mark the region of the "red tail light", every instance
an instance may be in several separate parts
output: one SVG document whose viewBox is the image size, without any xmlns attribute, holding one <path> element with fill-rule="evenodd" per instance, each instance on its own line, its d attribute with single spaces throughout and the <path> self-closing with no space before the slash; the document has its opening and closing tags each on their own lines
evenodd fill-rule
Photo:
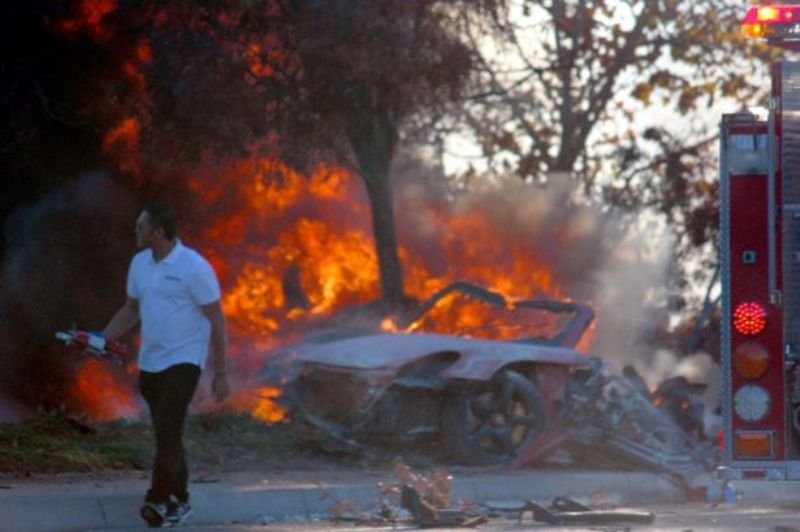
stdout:
<svg viewBox="0 0 800 532">
<path fill-rule="evenodd" d="M 763 331 L 766 326 L 766 308 L 755 302 L 745 302 L 738 305 L 734 311 L 733 316 L 733 324 L 735 329 L 741 334 L 748 336 L 753 336 L 758 334 Z"/>
</svg>

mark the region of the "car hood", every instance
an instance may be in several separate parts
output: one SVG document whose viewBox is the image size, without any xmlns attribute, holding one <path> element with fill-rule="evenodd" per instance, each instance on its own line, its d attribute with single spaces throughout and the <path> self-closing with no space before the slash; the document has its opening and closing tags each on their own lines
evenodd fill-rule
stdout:
<svg viewBox="0 0 800 532">
<path fill-rule="evenodd" d="M 523 361 L 567 365 L 584 365 L 587 357 L 571 349 L 558 347 L 490 340 L 463 338 L 445 335 L 427 334 L 409 334 L 385 333 L 335 340 L 325 343 L 308 346 L 298 353 L 297 363 L 317 364 L 355 371 L 395 370 L 420 358 L 437 353 L 448 352 L 459 353 L 459 359 L 442 373 L 442 377 L 477 379 L 489 378 L 499 369 L 509 364 Z"/>
</svg>

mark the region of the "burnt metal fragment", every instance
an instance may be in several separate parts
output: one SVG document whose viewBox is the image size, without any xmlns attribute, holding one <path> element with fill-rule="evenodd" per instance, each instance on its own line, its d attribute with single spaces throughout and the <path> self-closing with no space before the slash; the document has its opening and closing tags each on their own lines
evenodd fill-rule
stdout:
<svg viewBox="0 0 800 532">
<path fill-rule="evenodd" d="M 401 505 L 413 516 L 416 523 L 422 528 L 449 527 L 475 527 L 488 521 L 488 517 L 483 514 L 475 514 L 453 509 L 438 509 L 420 497 L 419 493 L 413 486 L 406 484 L 401 491 Z"/>
<path fill-rule="evenodd" d="M 560 498 L 555 500 L 551 508 L 547 508 L 533 501 L 527 501 L 520 511 L 517 521 L 521 522 L 526 512 L 531 512 L 533 520 L 553 525 L 596 525 L 619 524 L 637 524 L 648 525 L 654 523 L 655 515 L 650 512 L 626 509 L 604 510 L 592 509 L 570 499 Z"/>
</svg>

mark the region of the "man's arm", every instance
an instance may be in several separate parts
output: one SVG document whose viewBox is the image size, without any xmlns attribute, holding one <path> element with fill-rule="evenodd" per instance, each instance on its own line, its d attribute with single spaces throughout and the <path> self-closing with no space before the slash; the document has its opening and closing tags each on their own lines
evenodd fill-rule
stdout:
<svg viewBox="0 0 800 532">
<path fill-rule="evenodd" d="M 139 313 L 139 303 L 138 299 L 128 297 L 125 303 L 116 313 L 102 332 L 105 339 L 109 341 L 115 340 L 127 332 L 137 324 L 140 318 Z"/>
<path fill-rule="evenodd" d="M 229 395 L 230 389 L 227 378 L 226 361 L 226 357 L 227 339 L 225 327 L 225 320 L 219 300 L 209 304 L 201 306 L 203 312 L 211 324 L 211 336 L 210 340 L 212 355 L 212 368 L 214 372 L 214 377 L 212 381 L 212 392 L 217 401 L 222 401 Z"/>
</svg>

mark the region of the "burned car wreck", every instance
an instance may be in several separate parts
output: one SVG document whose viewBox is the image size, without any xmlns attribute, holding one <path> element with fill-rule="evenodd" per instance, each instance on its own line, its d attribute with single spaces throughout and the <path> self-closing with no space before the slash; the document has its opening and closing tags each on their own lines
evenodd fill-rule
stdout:
<svg viewBox="0 0 800 532">
<path fill-rule="evenodd" d="M 322 433 L 325 438 L 359 450 L 382 448 L 415 448 L 418 443 L 431 443 L 451 462 L 468 465 L 506 464 L 517 467 L 543 460 L 556 451 L 597 462 L 601 457 L 687 476 L 713 468 L 712 445 L 701 444 L 702 437 L 685 429 L 678 418 L 698 410 L 660 408 L 635 370 L 627 367 L 624 376 L 611 375 L 598 358 L 589 357 L 575 350 L 594 318 L 593 309 L 578 303 L 547 300 L 507 301 L 503 296 L 466 282 L 455 282 L 395 319 L 389 332 L 377 326 L 341 326 L 321 330 L 281 349 L 277 356 L 290 366 L 280 402 L 288 409 L 291 420 Z M 674 405 L 665 392 L 660 405 Z M 693 399 L 681 396 L 677 401 L 684 406 Z"/>
</svg>

